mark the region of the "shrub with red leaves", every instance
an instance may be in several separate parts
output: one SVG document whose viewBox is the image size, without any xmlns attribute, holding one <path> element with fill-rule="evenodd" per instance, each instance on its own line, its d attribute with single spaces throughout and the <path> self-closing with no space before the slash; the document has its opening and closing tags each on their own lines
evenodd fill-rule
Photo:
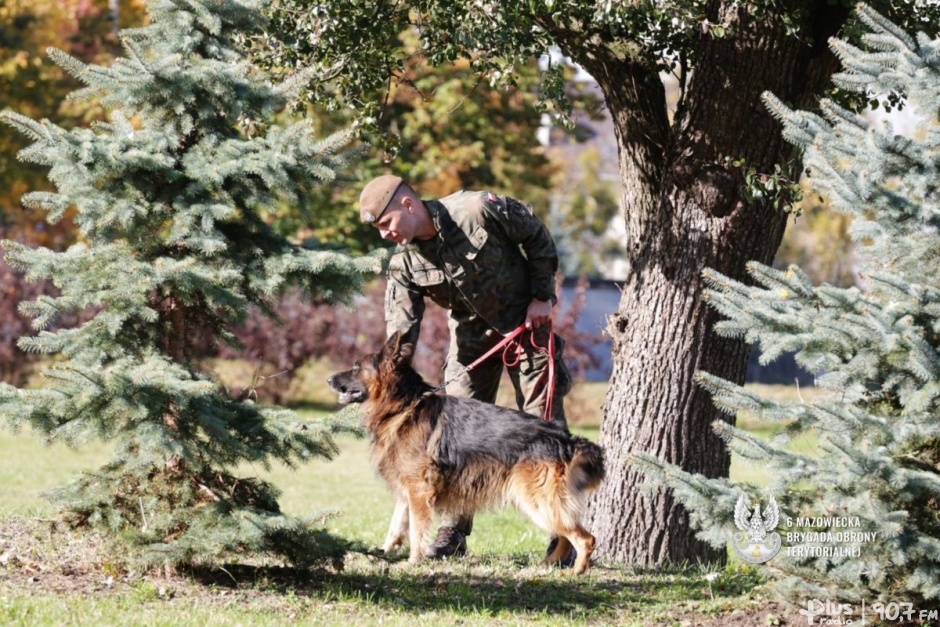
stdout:
<svg viewBox="0 0 940 627">
<path fill-rule="evenodd" d="M 32 300 L 42 293 L 43 284 L 27 282 L 22 273 L 11 268 L 0 256 L 0 380 L 16 387 L 23 387 L 29 375 L 32 364 L 38 359 L 39 355 L 22 351 L 17 347 L 17 341 L 21 336 L 32 334 L 29 318 L 21 315 L 18 311 L 18 304 L 25 300 Z"/>
<path fill-rule="evenodd" d="M 280 405 L 290 400 L 291 384 L 300 368 L 309 360 L 327 359 L 338 365 L 348 365 L 365 353 L 375 351 L 386 340 L 386 325 L 384 317 L 385 279 L 376 281 L 349 307 L 309 302 L 295 292 L 284 297 L 276 309 L 279 320 L 274 320 L 253 311 L 246 322 L 236 329 L 236 336 L 243 348 L 222 347 L 218 351 L 218 357 L 246 359 L 257 364 L 259 371 L 265 378 L 262 386 L 256 381 L 248 382 L 239 390 L 233 390 L 234 395 L 253 394 Z M 599 335 L 577 331 L 576 324 L 585 304 L 588 282 L 582 278 L 577 285 L 573 302 L 566 306 L 558 283 L 559 304 L 556 310 L 565 312 L 555 320 L 556 332 L 566 339 L 565 357 L 573 376 L 578 379 L 587 369 L 597 366 L 597 360 L 590 350 L 602 340 Z M 440 383 L 449 341 L 446 311 L 428 301 L 414 362 L 415 368 L 431 383 Z"/>
</svg>

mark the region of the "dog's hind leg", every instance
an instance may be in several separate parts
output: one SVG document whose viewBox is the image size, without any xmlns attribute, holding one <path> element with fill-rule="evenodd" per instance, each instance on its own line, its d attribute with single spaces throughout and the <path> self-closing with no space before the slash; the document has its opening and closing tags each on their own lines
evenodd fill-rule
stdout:
<svg viewBox="0 0 940 627">
<path fill-rule="evenodd" d="M 388 553 L 400 547 L 404 541 L 409 531 L 409 506 L 407 500 L 401 497 L 397 500 L 395 508 L 386 537 L 382 547 L 383 552 Z"/>
<path fill-rule="evenodd" d="M 574 574 L 582 574 L 587 571 L 590 565 L 590 559 L 595 547 L 595 537 L 578 524 L 574 529 L 565 532 L 565 535 L 574 547 L 577 552 L 577 556 L 573 569 Z"/>
</svg>

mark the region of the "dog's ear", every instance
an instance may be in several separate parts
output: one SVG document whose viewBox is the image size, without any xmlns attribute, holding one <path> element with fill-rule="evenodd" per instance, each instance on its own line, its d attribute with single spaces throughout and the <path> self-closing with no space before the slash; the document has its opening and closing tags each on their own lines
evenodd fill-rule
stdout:
<svg viewBox="0 0 940 627">
<path fill-rule="evenodd" d="M 414 355 L 415 349 L 415 345 L 412 343 L 407 343 L 400 345 L 397 357 L 398 361 L 407 365 L 410 365 Z"/>
<path fill-rule="evenodd" d="M 380 357 L 383 362 L 387 360 L 397 364 L 403 363 L 409 366 L 414 354 L 415 347 L 413 343 L 403 343 L 402 334 L 396 330 L 388 339 L 382 349 Z"/>
<path fill-rule="evenodd" d="M 382 360 L 391 359 L 396 359 L 400 352 L 402 341 L 402 337 L 401 332 L 395 331 L 387 340 L 381 351 L 380 356 Z"/>
</svg>

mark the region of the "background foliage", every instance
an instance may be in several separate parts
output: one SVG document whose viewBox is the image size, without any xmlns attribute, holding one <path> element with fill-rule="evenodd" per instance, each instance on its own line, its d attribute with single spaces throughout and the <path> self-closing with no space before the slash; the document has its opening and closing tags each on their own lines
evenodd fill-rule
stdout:
<svg viewBox="0 0 940 627">
<path fill-rule="evenodd" d="M 304 75 L 273 83 L 251 66 L 235 42 L 239 33 L 255 32 L 264 21 L 255 0 L 153 0 L 148 5 L 153 19 L 146 27 L 122 30 L 125 55 L 106 65 L 91 65 L 55 49 L 49 56 L 85 85 L 69 98 L 98 98 L 108 114 L 104 122 L 68 129 L 6 109 L 0 119 L 33 141 L 18 157 L 47 168 L 55 191 L 31 191 L 23 200 L 54 224 L 72 209 L 79 241 L 62 252 L 4 239 L 7 260 L 31 279 L 54 281 L 59 291 L 21 304 L 38 333 L 19 339 L 20 348 L 50 356 L 39 388 L 20 389 L 0 383 L 0 418 L 14 429 L 28 425 L 45 438 L 77 445 L 98 439 L 114 443 L 113 461 L 54 493 L 66 521 L 103 532 L 113 541 L 115 560 L 135 559 L 146 565 L 176 565 L 221 560 L 243 553 L 269 553 L 301 565 L 340 561 L 348 545 L 324 532 L 316 514 L 303 518 L 282 515 L 276 488 L 261 479 L 234 475 L 240 463 L 297 465 L 317 456 L 330 457 L 337 451 L 331 434 L 344 426 L 325 422 L 305 423 L 290 411 L 228 396 L 198 366 L 192 348 L 210 333 L 226 342 L 250 303 L 268 312 L 289 285 L 328 301 L 342 302 L 380 269 L 378 256 L 355 256 L 293 244 L 269 227 L 269 208 L 302 201 L 314 187 L 331 184 L 335 171 L 346 166 L 347 133 L 319 137 L 306 120 L 275 119 Z M 73 329 L 48 326 L 70 312 L 85 317 Z M 264 122 L 260 132 L 250 121 Z"/>
<path fill-rule="evenodd" d="M 324 359 L 345 369 L 364 353 L 377 350 L 386 340 L 384 312 L 385 279 L 373 281 L 349 308 L 312 300 L 294 292 L 281 299 L 276 310 L 277 318 L 272 318 L 253 308 L 248 319 L 234 331 L 240 347 L 221 346 L 217 352 L 206 351 L 221 358 L 248 360 L 251 374 L 230 383 L 233 396 L 258 398 L 281 404 L 304 395 L 294 386 L 305 365 L 314 360 Z M 578 324 L 587 296 L 588 283 L 585 277 L 580 279 L 569 302 L 563 297 L 560 275 L 555 292 L 559 294 L 558 311 L 562 312 L 554 321 L 555 329 L 566 341 L 565 358 L 573 377 L 580 378 L 587 369 L 599 366 L 594 351 L 601 339 L 598 334 L 579 331 Z M 421 335 L 414 361 L 415 368 L 431 383 L 440 383 L 449 342 L 446 310 L 429 302 L 422 322 Z"/>
<path fill-rule="evenodd" d="M 49 59 L 46 53 L 47 47 L 54 46 L 88 62 L 105 62 L 121 51 L 115 32 L 114 15 L 108 10 L 108 0 L 62 0 L 58 1 L 6 0 L 0 7 L 0 110 L 8 108 L 34 118 L 45 118 L 68 129 L 101 117 L 102 110 L 95 100 L 82 102 L 64 100 L 65 96 L 79 86 L 78 82 Z M 13 225 L 17 233 L 29 233 L 28 237 L 43 245 L 56 245 L 56 231 L 69 230 L 68 222 L 57 228 L 44 224 L 38 212 L 20 208 L 19 199 L 25 191 L 49 188 L 43 169 L 15 158 L 16 152 L 27 145 L 26 140 L 7 126 L 0 128 L 0 217 L 8 226 Z M 119 18 L 121 27 L 140 24 L 144 18 L 143 0 L 125 0 L 122 4 Z"/>
<path fill-rule="evenodd" d="M 497 89 L 479 78 L 464 61 L 437 67 L 428 65 L 420 53 L 420 42 L 408 30 L 399 34 L 406 55 L 401 74 L 385 93 L 375 90 L 368 98 L 385 100 L 382 116 L 364 122 L 355 109 L 320 103 L 307 106 L 307 115 L 321 124 L 324 131 L 349 124 L 358 128 L 363 158 L 352 176 L 345 176 L 345 185 L 310 200 L 316 205 L 333 207 L 333 211 L 311 222 L 293 208 L 286 208 L 278 227 L 335 246 L 362 252 L 383 245 L 375 229 L 359 222 L 356 205 L 362 185 L 374 176 L 388 172 L 404 177 L 427 198 L 443 196 L 462 189 L 484 189 L 521 198 L 545 211 L 548 187 L 556 170 L 536 138 L 540 123 L 534 90 L 539 71 L 534 65 L 522 69 L 515 89 Z M 285 58 L 288 43 L 274 45 L 270 40 L 252 42 L 256 62 L 276 74 L 286 72 L 296 61 Z"/>
<path fill-rule="evenodd" d="M 0 111 L 7 108 L 37 119 L 45 118 L 65 128 L 85 125 L 102 116 L 102 110 L 95 100 L 79 102 L 65 100 L 66 95 L 80 84 L 47 57 L 46 50 L 52 46 L 90 62 L 105 62 L 119 52 L 120 47 L 115 34 L 115 15 L 109 11 L 108 0 L 7 0 L 0 4 Z M 76 234 L 70 211 L 56 225 L 45 222 L 40 211 L 21 205 L 20 199 L 25 192 L 51 189 L 44 168 L 16 159 L 16 153 L 27 146 L 27 140 L 8 126 L 0 124 L 0 236 L 33 246 L 45 246 L 57 251 L 74 242 Z M 33 299 L 43 293 L 54 293 L 50 283 L 26 283 L 22 273 L 13 269 L 0 256 L 0 379 L 17 386 L 24 383 L 39 355 L 21 351 L 16 344 L 18 338 L 30 332 L 29 319 L 18 311 L 20 302 Z M 117 17 L 122 26 L 137 25 L 145 18 L 142 0 L 124 0 Z M 59 324 L 74 324 L 74 319 L 65 318 Z"/>
</svg>

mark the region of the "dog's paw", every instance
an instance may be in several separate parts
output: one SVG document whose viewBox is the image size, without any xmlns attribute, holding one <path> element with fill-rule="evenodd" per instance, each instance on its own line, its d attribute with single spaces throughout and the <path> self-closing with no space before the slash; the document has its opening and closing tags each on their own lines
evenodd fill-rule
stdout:
<svg viewBox="0 0 940 627">
<path fill-rule="evenodd" d="M 382 553 L 389 554 L 394 552 L 402 547 L 402 540 L 396 540 L 398 541 L 387 542 L 381 547 Z"/>
</svg>

